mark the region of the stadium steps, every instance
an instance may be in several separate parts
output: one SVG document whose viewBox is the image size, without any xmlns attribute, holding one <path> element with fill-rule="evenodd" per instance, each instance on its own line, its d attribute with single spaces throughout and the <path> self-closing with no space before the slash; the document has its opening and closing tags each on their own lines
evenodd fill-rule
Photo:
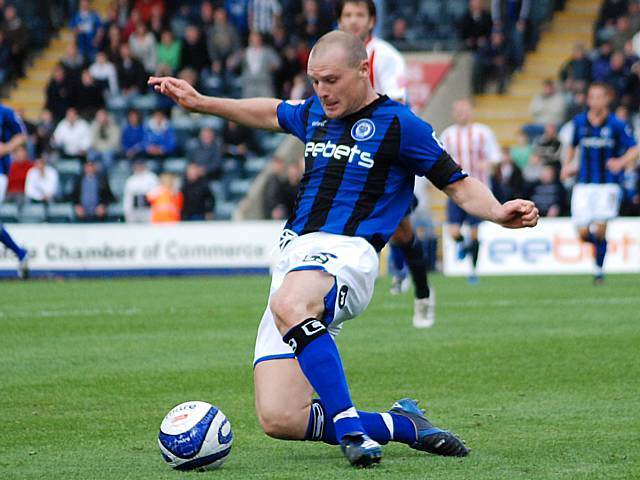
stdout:
<svg viewBox="0 0 640 480">
<path fill-rule="evenodd" d="M 564 11 L 556 12 L 548 29 L 543 32 L 536 52 L 532 52 L 527 55 L 522 71 L 514 74 L 506 95 L 483 94 L 475 96 L 475 119 L 488 125 L 493 129 L 500 143 L 507 146 L 517 143 L 517 135 L 523 124 L 533 121 L 528 112 L 529 105 L 534 95 L 541 91 L 542 81 L 547 78 L 556 78 L 562 65 L 570 56 L 574 45 L 579 42 L 584 43 L 589 49 L 592 45 L 593 25 L 596 20 L 600 6 L 600 0 L 568 0 Z"/>
<path fill-rule="evenodd" d="M 57 36 L 51 40 L 47 48 L 38 54 L 31 65 L 27 69 L 25 77 L 19 80 L 9 93 L 8 98 L 3 103 L 17 110 L 21 110 L 24 117 L 33 121 L 37 120 L 44 106 L 46 98 L 45 91 L 53 69 L 65 52 L 67 47 L 74 39 L 74 35 L 71 29 L 65 27 L 59 31 Z M 104 18 L 107 12 L 110 0 L 94 0 L 91 7 Z"/>
</svg>

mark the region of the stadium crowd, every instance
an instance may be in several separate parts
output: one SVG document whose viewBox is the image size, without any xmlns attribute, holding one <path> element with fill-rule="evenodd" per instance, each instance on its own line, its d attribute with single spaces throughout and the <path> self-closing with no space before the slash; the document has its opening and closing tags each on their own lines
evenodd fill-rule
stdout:
<svg viewBox="0 0 640 480">
<path fill-rule="evenodd" d="M 235 0 L 217 1 L 113 0 L 105 18 L 99 17 L 88 0 L 70 1 L 69 23 L 77 41 L 69 46 L 52 73 L 46 89 L 46 105 L 36 122 L 27 122 L 29 145 L 16 151 L 10 171 L 7 198 L 22 213 L 37 220 L 64 221 L 124 220 L 134 222 L 228 218 L 236 202 L 245 195 L 254 177 L 267 166 L 279 136 L 256 132 L 215 118 L 187 113 L 146 86 L 148 75 L 174 75 L 189 81 L 205 94 L 234 97 L 272 96 L 299 100 L 312 93 L 304 72 L 310 49 L 318 37 L 334 28 L 334 0 Z M 563 150 L 570 138 L 570 119 L 585 108 L 586 87 L 594 80 L 608 83 L 615 95 L 615 112 L 640 135 L 640 1 L 604 0 L 594 34 L 597 47 L 592 52 L 577 44 L 572 56 L 555 79 L 546 79 L 530 106 L 533 123 L 523 126 L 519 144 L 504 149 L 492 176 L 494 192 L 502 201 L 521 196 L 535 200 L 544 216 L 568 215 L 568 187 L 557 179 Z M 484 92 L 491 77 L 498 92 L 506 91 L 511 73 L 522 68 L 527 51 L 535 49 L 541 27 L 565 1 L 494 0 L 406 1 L 381 1 L 382 32 L 401 49 L 423 47 L 428 39 L 432 48 L 466 48 L 474 57 L 472 82 L 475 93 Z M 12 4 L 0 0 L 0 9 L 5 20 L 0 35 L 0 74 L 8 78 L 22 75 L 27 54 L 19 46 L 25 30 Z M 286 218 L 301 172 L 298 165 L 287 167 L 274 158 L 264 197 L 264 218 Z M 639 215 L 638 171 L 629 171 L 623 214 Z"/>
</svg>

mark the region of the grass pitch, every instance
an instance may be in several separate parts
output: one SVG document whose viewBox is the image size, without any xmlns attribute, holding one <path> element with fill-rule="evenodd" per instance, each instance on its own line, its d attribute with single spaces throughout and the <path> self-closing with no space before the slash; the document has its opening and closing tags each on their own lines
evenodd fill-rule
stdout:
<svg viewBox="0 0 640 480">
<path fill-rule="evenodd" d="M 385 447 L 385 458 L 378 468 L 362 471 L 349 467 L 337 448 L 310 442 L 286 442 L 269 439 L 261 432 L 254 413 L 251 363 L 255 331 L 264 306 L 269 280 L 265 277 L 142 279 L 100 281 L 4 282 L 0 284 L 0 479 L 177 479 L 181 478 L 272 479 L 625 479 L 640 478 L 640 280 L 638 276 L 609 276 L 604 287 L 593 288 L 587 276 L 481 278 L 480 286 L 468 287 L 464 280 L 433 276 L 438 302 L 436 327 L 422 332 L 411 328 L 411 296 L 390 297 L 387 280 L 380 280 L 372 303 L 364 315 L 348 324 L 338 340 L 357 407 L 368 410 L 385 410 L 397 399 L 408 395 L 421 400 L 434 424 L 456 431 L 473 450 L 464 460 L 429 456 L 394 443 Z M 169 408 L 185 400 L 203 399 L 220 407 L 229 417 L 236 437 L 231 457 L 221 471 L 205 473 L 172 472 L 162 461 L 155 441 L 160 423 Z"/>
</svg>

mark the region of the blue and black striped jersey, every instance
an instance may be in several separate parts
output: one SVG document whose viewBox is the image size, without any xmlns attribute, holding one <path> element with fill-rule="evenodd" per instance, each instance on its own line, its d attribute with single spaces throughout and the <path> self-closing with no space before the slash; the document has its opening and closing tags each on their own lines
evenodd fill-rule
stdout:
<svg viewBox="0 0 640 480">
<path fill-rule="evenodd" d="M 305 145 L 305 171 L 300 185 L 294 210 L 285 227 L 299 235 L 318 231 L 366 238 L 378 251 L 385 245 L 409 207 L 412 199 L 415 175 L 426 176 L 438 189 L 467 176 L 445 151 L 430 125 L 413 114 L 406 106 L 382 96 L 359 111 L 339 119 L 327 119 L 318 98 L 314 96 L 298 104 L 282 101 L 277 110 L 279 123 L 282 129 L 298 137 Z"/>
<path fill-rule="evenodd" d="M 624 154 L 626 150 L 636 144 L 629 127 L 621 120 L 611 113 L 607 117 L 602 125 L 595 126 L 590 123 L 586 111 L 574 117 L 574 133 L 572 143 L 574 147 L 579 147 L 580 162 L 577 182 L 582 183 L 594 183 L 598 184 L 611 183 L 621 184 L 624 178 L 624 172 L 614 173 L 607 168 L 607 161 L 612 158 L 616 158 Z"/>
<path fill-rule="evenodd" d="M 8 107 L 0 104 L 0 142 L 5 143 L 9 142 L 15 135 L 27 133 L 24 124 L 19 116 L 15 111 Z M 11 157 L 8 153 L 0 157 L 0 174 L 8 175 L 11 161 Z"/>
</svg>

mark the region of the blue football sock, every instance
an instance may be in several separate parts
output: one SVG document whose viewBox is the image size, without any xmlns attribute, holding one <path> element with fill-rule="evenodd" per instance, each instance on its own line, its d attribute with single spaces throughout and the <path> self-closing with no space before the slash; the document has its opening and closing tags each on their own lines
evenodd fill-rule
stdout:
<svg viewBox="0 0 640 480">
<path fill-rule="evenodd" d="M 381 413 L 358 411 L 359 416 L 366 432 L 371 438 L 381 444 L 385 444 L 390 441 L 394 441 L 411 445 L 416 441 L 416 429 L 414 424 L 406 417 L 392 413 L 385 412 Z M 321 401 L 317 399 L 313 401 L 310 413 L 309 424 L 305 440 L 320 441 L 333 445 L 338 443 L 334 425 L 326 416 L 324 407 Z"/>
<path fill-rule="evenodd" d="M 336 439 L 341 440 L 346 434 L 354 432 L 366 432 L 352 403 L 340 356 L 336 345 L 323 323 L 313 317 L 295 326 L 282 339 L 291 345 L 298 360 L 300 366 L 307 379 L 321 398 L 328 418 L 326 423 L 335 422 Z"/>
<path fill-rule="evenodd" d="M 8 248 L 14 252 L 18 257 L 21 261 L 23 259 L 27 252 L 16 244 L 5 228 L 2 226 L 0 226 L 0 243 L 4 244 Z"/>
<path fill-rule="evenodd" d="M 607 242 L 605 238 L 601 240 L 595 240 L 595 256 L 596 264 L 599 268 L 603 267 L 605 257 L 607 249 Z"/>
<path fill-rule="evenodd" d="M 404 269 L 405 259 L 402 248 L 394 244 L 390 244 L 390 258 L 392 262 L 395 271 L 399 273 Z"/>
</svg>

